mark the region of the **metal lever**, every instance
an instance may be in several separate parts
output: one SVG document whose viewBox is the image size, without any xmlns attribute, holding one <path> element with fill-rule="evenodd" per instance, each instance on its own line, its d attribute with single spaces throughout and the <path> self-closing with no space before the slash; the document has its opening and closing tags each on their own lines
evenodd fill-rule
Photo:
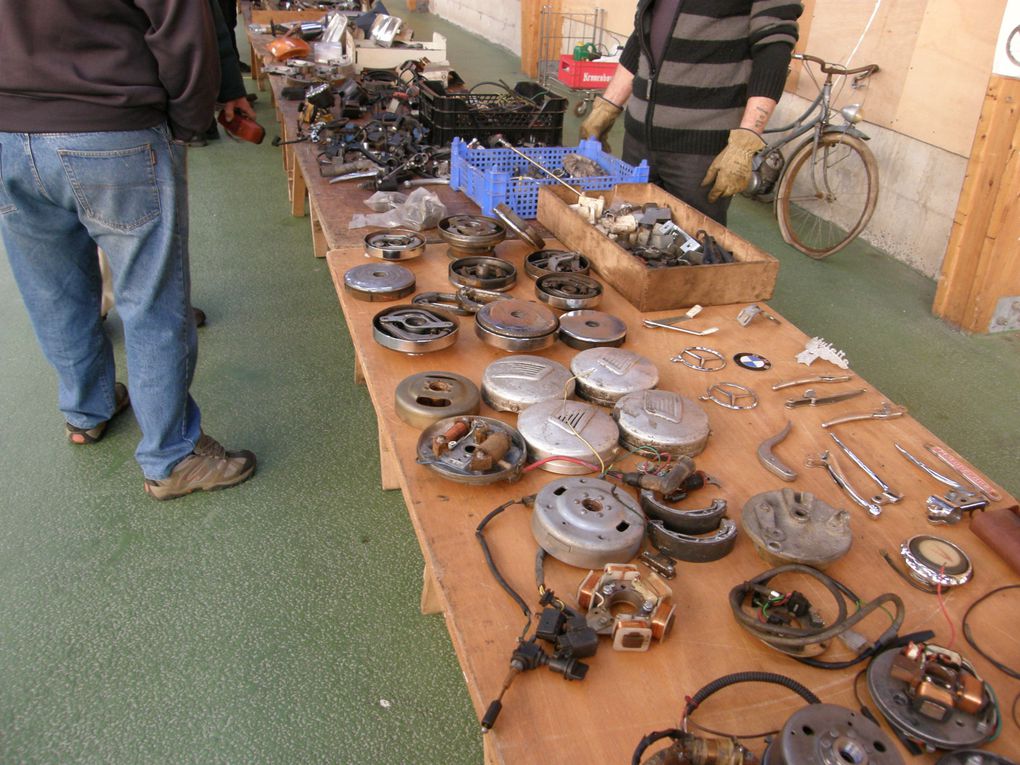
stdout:
<svg viewBox="0 0 1020 765">
<path fill-rule="evenodd" d="M 875 519 L 879 518 L 883 512 L 880 505 L 866 500 L 856 491 L 839 467 L 834 457 L 826 450 L 816 457 L 808 457 L 804 463 L 809 467 L 824 467 L 837 485 L 858 505 L 866 510 L 870 518 Z"/>
<path fill-rule="evenodd" d="M 858 456 L 833 432 L 830 432 L 830 437 L 852 462 L 856 465 L 878 485 L 881 490 L 881 494 L 872 497 L 871 501 L 877 504 L 892 504 L 901 501 L 904 496 L 894 491 Z"/>
<path fill-rule="evenodd" d="M 784 405 L 788 408 L 794 408 L 808 405 L 815 406 L 834 403 L 849 399 L 865 393 L 867 389 L 861 389 L 835 394 L 828 396 L 819 396 L 814 389 L 808 389 L 803 394 L 801 398 L 787 400 Z"/>
<path fill-rule="evenodd" d="M 564 181 L 544 166 L 518 149 L 503 138 L 503 135 L 497 135 L 492 138 L 499 145 L 510 150 L 527 161 L 568 189 L 580 198 L 586 195 L 582 192 Z M 469 142 L 468 148 L 474 148 Z"/>
<path fill-rule="evenodd" d="M 909 461 L 931 477 L 955 490 L 961 494 L 969 496 L 974 494 L 969 488 L 958 482 L 938 472 L 911 454 L 898 443 L 894 443 L 894 447 Z"/>
<path fill-rule="evenodd" d="M 711 327 L 701 331 L 675 326 L 669 323 L 665 323 L 653 320 L 644 320 L 642 325 L 648 328 L 661 328 L 679 332 L 690 335 L 699 336 L 704 336 L 712 334 L 718 331 L 719 327 Z"/>
<path fill-rule="evenodd" d="M 883 402 L 880 408 L 872 412 L 858 413 L 848 415 L 822 423 L 821 427 L 825 429 L 841 424 L 857 421 L 872 419 L 877 419 L 881 420 L 897 418 L 903 416 L 907 411 L 906 407 L 892 406 L 887 402 Z"/>
<path fill-rule="evenodd" d="M 783 389 L 807 384 L 826 383 L 835 383 L 848 381 L 854 376 L 850 375 L 822 375 L 778 383 L 772 386 L 772 390 L 778 391 Z"/>
<path fill-rule="evenodd" d="M 969 484 L 972 486 L 973 492 L 982 494 L 992 501 L 999 501 L 1002 497 L 985 479 L 970 468 L 954 455 L 939 445 L 928 443 L 923 447 L 946 465 L 951 468 Z"/>
</svg>

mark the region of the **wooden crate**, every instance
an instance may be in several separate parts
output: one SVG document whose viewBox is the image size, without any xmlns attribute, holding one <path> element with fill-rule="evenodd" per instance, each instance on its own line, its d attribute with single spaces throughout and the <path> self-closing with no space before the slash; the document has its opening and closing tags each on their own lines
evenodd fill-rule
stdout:
<svg viewBox="0 0 1020 765">
<path fill-rule="evenodd" d="M 653 184 L 621 184 L 610 190 L 587 192 L 589 196 L 603 196 L 607 207 L 618 200 L 636 204 L 650 202 L 672 209 L 674 222 L 693 236 L 703 228 L 724 247 L 733 252 L 736 262 L 723 264 L 666 268 L 650 268 L 592 226 L 567 206 L 576 200 L 570 191 L 559 186 L 544 186 L 539 189 L 538 220 L 569 248 L 580 252 L 589 258 L 595 271 L 642 312 L 691 306 L 754 302 L 771 298 L 780 265 L 775 258 Z"/>
</svg>

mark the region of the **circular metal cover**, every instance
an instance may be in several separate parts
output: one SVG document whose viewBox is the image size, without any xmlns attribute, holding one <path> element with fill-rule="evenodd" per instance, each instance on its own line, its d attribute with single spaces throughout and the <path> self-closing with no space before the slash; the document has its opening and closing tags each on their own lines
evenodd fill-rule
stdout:
<svg viewBox="0 0 1020 765">
<path fill-rule="evenodd" d="M 489 251 L 506 238 L 506 227 L 496 219 L 478 215 L 454 215 L 441 220 L 438 225 L 438 232 L 441 239 L 456 249 L 468 251 Z"/>
<path fill-rule="evenodd" d="M 601 347 L 581 351 L 571 360 L 571 370 L 577 379 L 577 393 L 582 398 L 604 406 L 612 406 L 623 396 L 634 392 L 655 388 L 659 379 L 658 370 L 651 360 L 631 351 L 620 348 L 605 348 Z"/>
<path fill-rule="evenodd" d="M 807 565 L 822 569 L 844 556 L 852 544 L 849 513 L 845 510 L 833 508 L 808 492 L 798 492 L 788 488 L 760 493 L 751 497 L 743 507 L 741 523 L 762 558 L 776 566 L 791 563 Z"/>
<path fill-rule="evenodd" d="M 697 402 L 670 391 L 660 390 L 644 390 L 625 395 L 616 402 L 612 414 L 620 429 L 620 440 L 623 445 L 633 449 L 643 446 L 650 446 L 673 457 L 698 455 L 705 449 L 710 432 L 709 418 Z"/>
<path fill-rule="evenodd" d="M 515 266 L 509 262 L 496 257 L 482 256 L 471 256 L 456 259 L 450 263 L 448 271 L 448 280 L 455 286 L 459 288 L 476 288 L 495 291 L 506 291 L 512 288 L 516 282 L 517 274 Z"/>
<path fill-rule="evenodd" d="M 545 241 L 535 228 L 524 220 L 505 203 L 500 203 L 494 207 L 493 212 L 496 218 L 512 231 L 523 241 L 538 250 L 544 249 Z"/>
<path fill-rule="evenodd" d="M 459 327 L 455 317 L 438 309 L 412 305 L 399 305 L 384 309 L 373 317 L 373 337 L 379 344 L 391 349 L 407 353 L 420 353 L 437 351 L 455 344 Z"/>
<path fill-rule="evenodd" d="M 910 703 L 908 682 L 891 677 L 893 662 L 902 649 L 892 648 L 879 654 L 872 660 L 867 669 L 867 683 L 869 691 L 878 709 L 894 728 L 906 733 L 909 738 L 918 740 L 935 748 L 948 750 L 979 746 L 994 736 L 996 708 L 995 704 L 987 704 L 981 714 L 975 715 L 954 709 L 944 720 L 937 720 L 917 712 Z M 967 666 L 971 666 L 967 659 L 962 659 Z M 987 685 L 982 682 L 983 689 L 986 693 Z"/>
<path fill-rule="evenodd" d="M 414 292 L 416 282 L 414 274 L 408 269 L 393 263 L 367 263 L 348 269 L 344 275 L 344 288 L 354 298 L 368 302 L 395 300 Z"/>
<path fill-rule="evenodd" d="M 912 577 L 917 580 L 931 587 L 940 586 L 944 588 L 956 586 L 966 583 L 971 578 L 973 571 L 971 561 L 965 552 L 959 546 L 939 537 L 931 535 L 916 535 L 901 543 L 900 553 Z"/>
<path fill-rule="evenodd" d="M 457 440 L 455 446 L 445 451 L 437 458 L 432 449 L 433 438 L 447 432 L 462 417 L 449 417 L 438 421 L 421 432 L 417 448 L 417 461 L 450 480 L 460 483 L 476 485 L 490 484 L 503 480 L 512 481 L 518 478 L 527 456 L 525 443 L 520 433 L 513 427 L 497 419 L 476 416 L 470 418 L 473 428 L 469 434 Z M 472 435 L 476 424 L 481 424 L 491 432 L 503 432 L 509 437 L 510 446 L 501 459 L 486 470 L 472 470 L 470 466 L 478 450 L 478 439 Z"/>
<path fill-rule="evenodd" d="M 535 292 L 538 299 L 554 308 L 566 311 L 594 308 L 601 301 L 603 290 L 602 285 L 591 277 L 579 274 L 551 274 L 537 278 Z"/>
<path fill-rule="evenodd" d="M 532 531 L 537 542 L 548 554 L 568 564 L 582 568 L 599 569 L 610 563 L 628 562 L 640 549 L 644 536 L 644 518 L 635 500 L 624 490 L 605 480 L 593 478 L 565 478 L 552 481 L 540 490 L 536 496 L 531 523 Z"/>
<path fill-rule="evenodd" d="M 779 736 L 771 741 L 763 758 L 763 765 L 903 765 L 903 761 L 894 742 L 879 726 L 867 718 L 841 706 L 823 703 L 809 705 L 795 712 L 786 722 Z"/>
<path fill-rule="evenodd" d="M 430 371 L 411 375 L 400 382 L 395 390 L 394 403 L 396 414 L 402 421 L 419 429 L 424 429 L 440 419 L 462 415 L 477 414 L 480 404 L 480 394 L 476 385 L 466 377 L 450 372 Z"/>
<path fill-rule="evenodd" d="M 572 398 L 574 390 L 574 382 L 568 369 L 557 361 L 537 356 L 521 355 L 499 359 L 489 364 L 483 373 L 481 394 L 486 404 L 498 411 L 518 412 L 534 404 L 552 399 Z"/>
<path fill-rule="evenodd" d="M 554 456 L 564 456 L 583 460 L 591 464 L 598 462 L 591 450 L 596 451 L 604 463 L 608 464 L 618 453 L 619 427 L 609 414 L 589 404 L 574 400 L 553 399 L 532 405 L 519 414 L 517 426 L 527 443 L 530 457 L 535 461 Z M 551 460 L 540 467 L 552 473 L 572 475 L 590 472 L 585 466 L 561 460 Z"/>
<path fill-rule="evenodd" d="M 575 310 L 560 315 L 559 339 L 570 347 L 580 350 L 599 347 L 617 347 L 623 344 L 627 334 L 627 326 L 620 318 L 604 312 L 591 310 Z"/>
<path fill-rule="evenodd" d="M 494 347 L 513 352 L 524 352 L 544 349 L 555 343 L 558 321 L 550 309 L 537 303 L 516 299 L 510 299 L 490 303 L 482 307 L 475 315 L 475 333 L 485 343 Z"/>
<path fill-rule="evenodd" d="M 424 254 L 426 242 L 425 237 L 418 232 L 408 229 L 396 228 L 368 233 L 365 237 L 365 255 L 372 257 L 391 261 L 408 260 Z"/>
<path fill-rule="evenodd" d="M 1001 755 L 976 749 L 967 749 L 948 753 L 939 759 L 936 765 L 1017 765 L 1012 761 Z"/>
<path fill-rule="evenodd" d="M 539 250 L 526 256 L 524 263 L 524 268 L 527 275 L 534 279 L 553 273 L 577 273 L 587 275 L 590 270 L 590 261 L 584 256 L 574 251 L 552 250 Z"/>
</svg>

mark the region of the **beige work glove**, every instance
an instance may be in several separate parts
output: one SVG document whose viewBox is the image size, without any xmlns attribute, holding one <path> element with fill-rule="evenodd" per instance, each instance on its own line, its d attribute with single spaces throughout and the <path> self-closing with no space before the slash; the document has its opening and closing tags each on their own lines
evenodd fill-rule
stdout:
<svg viewBox="0 0 1020 765">
<path fill-rule="evenodd" d="M 611 149 L 607 139 L 608 134 L 614 123 L 622 112 L 623 108 L 598 95 L 594 100 L 591 112 L 580 126 L 579 135 L 580 140 L 592 138 L 599 140 L 605 152 L 611 153 Z"/>
<path fill-rule="evenodd" d="M 765 146 L 765 141 L 756 133 L 750 129 L 738 128 L 730 131 L 727 145 L 714 159 L 701 183 L 701 187 L 713 185 L 708 197 L 709 203 L 714 203 L 722 196 L 731 196 L 746 189 L 751 178 L 753 156 Z"/>
</svg>

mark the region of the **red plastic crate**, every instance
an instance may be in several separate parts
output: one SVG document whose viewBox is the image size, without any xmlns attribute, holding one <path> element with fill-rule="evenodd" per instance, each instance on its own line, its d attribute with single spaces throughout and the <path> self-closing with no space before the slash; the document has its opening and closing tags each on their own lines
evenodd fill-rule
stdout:
<svg viewBox="0 0 1020 765">
<path fill-rule="evenodd" d="M 617 62 L 585 61 L 576 61 L 569 53 L 560 56 L 559 68 L 557 76 L 560 81 L 568 87 L 576 89 L 601 90 L 607 87 L 617 66 Z"/>
</svg>

